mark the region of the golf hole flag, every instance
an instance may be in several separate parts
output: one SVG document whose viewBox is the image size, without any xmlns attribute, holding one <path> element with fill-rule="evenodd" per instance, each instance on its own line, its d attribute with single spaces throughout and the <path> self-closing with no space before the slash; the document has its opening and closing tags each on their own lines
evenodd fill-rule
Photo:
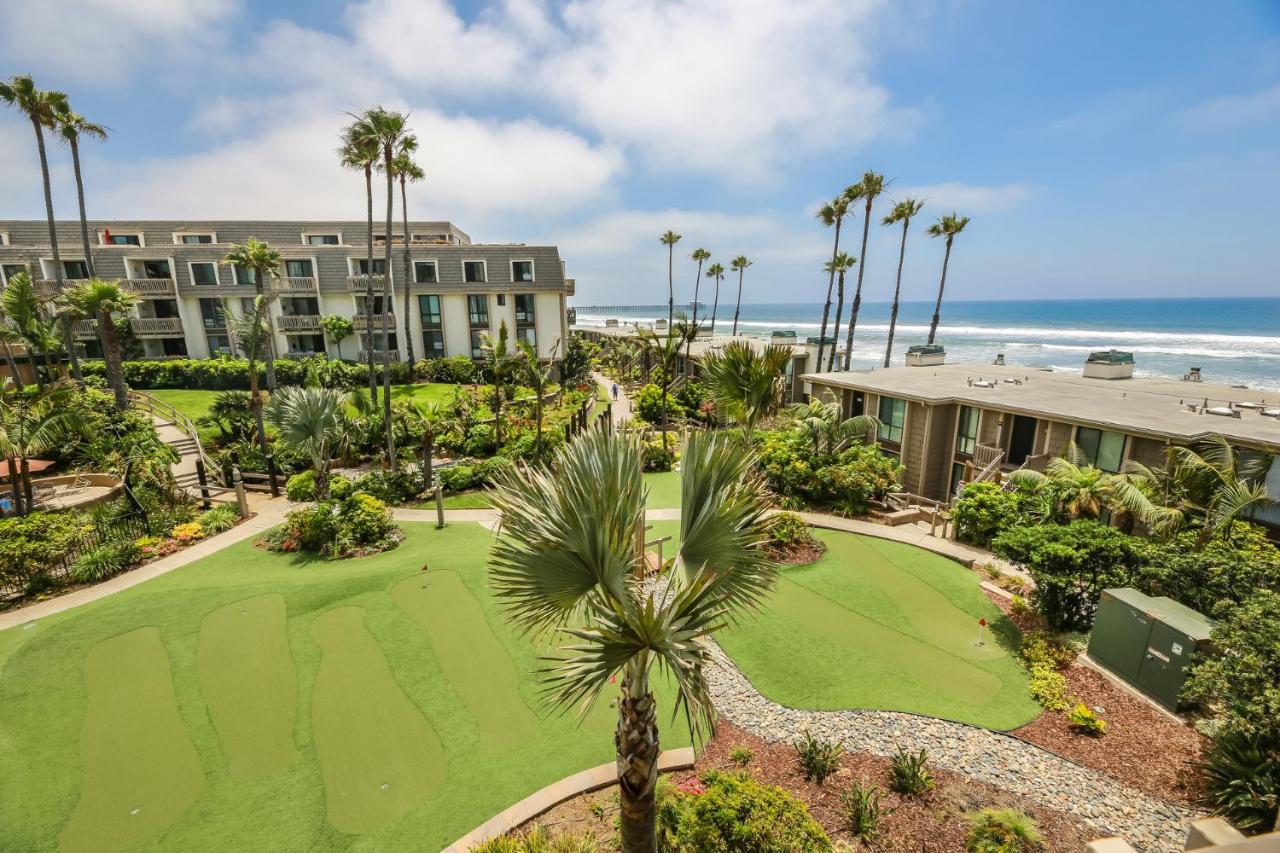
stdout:
<svg viewBox="0 0 1280 853">
<path fill-rule="evenodd" d="M 987 625 L 985 618 L 979 618 L 978 623 L 979 627 L 977 640 L 975 645 L 980 646 L 984 644 L 982 631 Z"/>
</svg>

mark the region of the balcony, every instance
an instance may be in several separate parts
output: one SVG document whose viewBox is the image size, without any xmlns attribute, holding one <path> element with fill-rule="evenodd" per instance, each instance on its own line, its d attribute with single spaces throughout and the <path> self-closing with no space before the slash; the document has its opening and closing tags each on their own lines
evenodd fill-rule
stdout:
<svg viewBox="0 0 1280 853">
<path fill-rule="evenodd" d="M 176 296 L 175 281 L 171 278 L 151 278 L 135 279 L 131 278 L 120 282 L 123 286 L 144 298 L 172 298 Z"/>
<path fill-rule="evenodd" d="M 180 337 L 184 335 L 181 318 L 162 318 L 140 317 L 131 319 L 131 326 L 135 334 L 141 337 Z"/>
<path fill-rule="evenodd" d="M 74 325 L 74 334 L 77 339 L 97 339 L 97 330 L 96 323 L 92 320 L 86 319 L 78 321 Z"/>
<path fill-rule="evenodd" d="M 378 314 L 370 315 L 361 313 L 352 317 L 355 331 L 359 332 L 364 331 L 380 332 L 382 329 L 382 315 Z M 387 316 L 388 320 L 388 327 L 391 332 L 394 332 L 396 328 L 396 319 L 393 313 L 388 312 Z M 369 323 L 372 316 L 372 324 Z"/>
<path fill-rule="evenodd" d="M 56 298 L 61 292 L 58 288 L 58 281 L 50 279 L 40 279 L 34 281 L 33 285 L 38 299 L 46 300 Z M 64 278 L 62 285 L 62 290 L 64 291 L 81 283 L 88 279 L 76 279 Z"/>
<path fill-rule="evenodd" d="M 385 351 L 373 350 L 373 358 L 375 362 L 382 362 L 386 361 L 395 362 L 400 362 L 400 354 L 398 350 L 391 350 Z M 369 357 L 370 351 L 363 349 L 359 351 L 359 356 L 358 360 L 365 363 Z"/>
<path fill-rule="evenodd" d="M 358 291 L 362 292 L 366 290 L 366 281 L 371 277 L 366 275 L 353 275 L 348 277 L 349 289 L 354 292 Z M 386 277 L 386 275 L 376 274 L 372 276 L 372 284 L 375 290 L 382 290 Z"/>
<path fill-rule="evenodd" d="M 276 325 L 279 330 L 284 332 L 295 331 L 304 331 L 318 330 L 320 327 L 321 315 L 282 315 L 276 319 Z"/>
<path fill-rule="evenodd" d="M 272 292 L 278 294 L 303 294 L 312 295 L 317 292 L 316 277 L 283 277 L 272 279 L 271 286 Z"/>
</svg>

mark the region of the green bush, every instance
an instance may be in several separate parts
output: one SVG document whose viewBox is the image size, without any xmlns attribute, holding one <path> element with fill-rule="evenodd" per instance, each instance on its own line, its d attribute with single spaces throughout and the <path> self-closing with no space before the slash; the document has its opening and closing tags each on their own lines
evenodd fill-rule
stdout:
<svg viewBox="0 0 1280 853">
<path fill-rule="evenodd" d="M 173 359 L 123 362 L 125 382 L 134 389 L 168 388 L 218 390 L 249 390 L 247 360 L 232 358 L 211 358 L 207 359 Z M 277 383 L 284 386 L 304 384 L 311 379 L 327 387 L 357 388 L 368 384 L 367 365 L 316 356 L 304 359 L 276 359 L 275 366 Z M 403 363 L 392 363 L 392 382 L 402 384 L 412 378 L 409 366 Z M 87 360 L 81 363 L 86 376 L 105 376 L 105 364 L 99 360 Z M 257 364 L 261 384 L 265 387 L 265 364 L 261 361 Z M 381 376 L 381 365 L 376 369 Z"/>
<path fill-rule="evenodd" d="M 240 520 L 238 507 L 232 504 L 222 504 L 211 508 L 200 516 L 198 521 L 207 533 L 211 535 L 223 532 L 235 526 Z"/>
<path fill-rule="evenodd" d="M 1041 706 L 1048 710 L 1055 711 L 1062 711 L 1068 707 L 1066 679 L 1061 673 L 1049 666 L 1037 665 L 1031 668 L 1031 674 L 1029 682 L 1029 689 L 1032 696 Z"/>
<path fill-rule="evenodd" d="M 355 545 L 369 545 L 378 543 L 391 534 L 395 529 L 391 511 L 383 501 L 372 495 L 358 491 L 342 502 L 341 527 L 348 532 Z"/>
<path fill-rule="evenodd" d="M 367 493 L 388 504 L 404 504 L 412 501 L 421 493 L 423 488 L 420 476 L 416 473 L 400 469 L 394 472 L 378 470 L 371 471 L 358 478 L 354 483 L 354 491 Z"/>
<path fill-rule="evenodd" d="M 336 559 L 376 552 L 395 547 L 402 537 L 392 518 L 391 510 L 376 497 L 362 492 L 355 492 L 342 501 L 330 499 L 296 509 L 287 514 L 285 526 L 268 534 L 263 541 L 268 549 L 287 552 L 302 551 L 321 554 Z"/>
<path fill-rule="evenodd" d="M 850 831 L 856 838 L 868 843 L 875 841 L 880 831 L 880 823 L 883 817 L 888 815 L 893 810 L 886 810 L 881 804 L 881 791 L 876 785 L 862 785 L 855 781 L 841 795 L 841 803 L 846 821 Z"/>
<path fill-rule="evenodd" d="M 466 431 L 462 447 L 462 451 L 465 455 L 475 457 L 484 457 L 491 456 L 497 449 L 497 442 L 496 431 L 493 425 L 487 424 L 476 424 Z"/>
<path fill-rule="evenodd" d="M 921 794 L 933 788 L 936 782 L 927 766 L 928 755 L 926 750 L 922 748 L 918 753 L 910 753 L 900 748 L 891 759 L 889 774 L 891 787 L 896 791 L 905 795 L 914 796 Z"/>
<path fill-rule="evenodd" d="M 1202 703 L 1217 710 L 1224 728 L 1265 737 L 1274 743 L 1280 742 L 1280 593 L 1265 589 L 1256 591 L 1241 605 L 1228 600 L 1220 603 L 1211 614 L 1218 620 L 1211 633 L 1211 653 L 1194 665 L 1183 691 L 1184 698 Z"/>
<path fill-rule="evenodd" d="M 642 462 L 643 470 L 647 472 L 663 472 L 672 470 L 676 460 L 676 453 L 675 449 L 676 441 L 673 436 L 668 438 L 667 444 L 665 448 L 662 439 L 660 437 L 644 441 L 642 448 Z"/>
<path fill-rule="evenodd" d="M 1057 641 L 1041 631 L 1033 630 L 1022 634 L 1019 651 L 1022 657 L 1031 667 L 1042 666 L 1059 670 L 1067 667 L 1074 663 L 1078 656 L 1076 650 Z"/>
<path fill-rule="evenodd" d="M 754 759 L 754 752 L 750 748 L 738 745 L 732 748 L 730 755 L 730 760 L 736 766 L 741 767 L 745 767 Z"/>
<path fill-rule="evenodd" d="M 953 503 L 952 511 L 957 537 L 966 542 L 985 547 L 998 535 L 1008 529 L 1044 520 L 1049 514 L 1049 508 L 1043 497 L 1028 491 L 1017 489 L 1007 491 L 995 483 L 981 482 L 965 486 L 963 495 Z"/>
<path fill-rule="evenodd" d="M 28 517 L 0 519 L 0 553 L 5 556 L 0 561 L 0 589 L 15 589 L 27 595 L 51 585 L 50 570 L 64 561 L 75 549 L 83 536 L 92 527 L 84 516 L 73 513 L 36 512 Z"/>
<path fill-rule="evenodd" d="M 1265 589 L 1280 593 L 1280 550 L 1267 539 L 1266 530 L 1255 524 L 1235 522 L 1224 537 L 1201 542 L 1198 531 L 1186 531 L 1168 540 L 1141 538 L 1133 541 L 1140 561 L 1132 585 L 1152 596 L 1167 596 L 1205 614 L 1212 614 L 1220 601 L 1244 602 L 1255 591 Z"/>
<path fill-rule="evenodd" d="M 502 457 L 494 457 L 486 460 L 472 460 L 457 463 L 449 467 L 437 469 L 437 475 L 446 492 L 458 492 L 480 487 L 489 484 L 499 472 L 506 470 L 514 464 L 510 460 Z"/>
<path fill-rule="evenodd" d="M 109 578 L 130 568 L 142 560 L 142 550 L 131 540 L 123 540 L 116 542 L 105 543 L 82 551 L 75 559 L 70 568 L 70 577 L 78 583 L 95 583 Z"/>
<path fill-rule="evenodd" d="M 839 759 L 844 751 L 843 747 L 838 741 L 825 741 L 815 738 L 807 729 L 801 738 L 793 744 L 806 780 L 813 781 L 820 785 L 839 769 Z"/>
<path fill-rule="evenodd" d="M 658 850 L 685 853 L 798 853 L 802 851 L 829 851 L 832 843 L 802 801 L 780 788 L 758 783 L 742 772 L 723 773 L 709 771 L 700 777 L 706 791 L 698 794 L 684 794 L 664 779 L 660 780 L 657 795 Z"/>
<path fill-rule="evenodd" d="M 650 383 L 641 388 L 633 397 L 633 410 L 639 418 L 653 424 L 661 424 L 662 416 L 662 390 L 659 385 Z M 682 403 L 678 395 L 669 391 L 667 395 L 667 410 L 668 422 L 679 420 L 689 416 L 689 412 Z"/>
<path fill-rule="evenodd" d="M 1091 735 L 1099 736 L 1105 733 L 1107 725 L 1101 716 L 1083 702 L 1079 701 L 1068 711 L 1068 720 L 1071 726 L 1077 731 Z"/>
<path fill-rule="evenodd" d="M 902 469 L 896 460 L 884 454 L 877 446 L 870 444 L 855 444 L 835 454 L 815 454 L 809 439 L 796 430 L 776 432 L 761 431 L 758 435 L 758 463 L 773 491 L 780 496 L 803 503 L 832 507 L 849 514 L 865 513 L 870 501 L 882 499 L 887 493 L 898 489 Z"/>
<path fill-rule="evenodd" d="M 588 832 L 579 835 L 567 833 L 552 836 L 546 828 L 540 826 L 521 836 L 500 836 L 470 848 L 470 853 L 595 853 L 604 849 L 592 833 Z"/>
<path fill-rule="evenodd" d="M 1204 773 L 1206 781 L 1205 803 L 1245 832 L 1263 832 L 1275 825 L 1280 804 L 1280 740 L 1274 733 L 1260 734 L 1227 729 L 1216 734 L 1202 761 L 1195 764 Z"/>
<path fill-rule="evenodd" d="M 315 484 L 316 477 L 314 469 L 308 469 L 290 477 L 286 483 L 286 498 L 292 502 L 303 502 L 312 501 L 316 499 Z"/>
<path fill-rule="evenodd" d="M 966 853 L 1029 853 L 1043 848 L 1043 840 L 1033 819 L 1018 810 L 1010 808 L 998 809 L 986 808 L 967 817 L 969 825 L 965 846 Z"/>
</svg>

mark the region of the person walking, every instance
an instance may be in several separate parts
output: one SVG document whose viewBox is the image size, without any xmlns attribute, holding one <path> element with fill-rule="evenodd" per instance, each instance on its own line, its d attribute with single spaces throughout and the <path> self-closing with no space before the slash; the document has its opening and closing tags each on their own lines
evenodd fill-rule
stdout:
<svg viewBox="0 0 1280 853">
<path fill-rule="evenodd" d="M 611 387 L 612 398 L 614 401 L 618 401 L 618 396 L 619 390 L 618 386 L 615 382 Z"/>
</svg>

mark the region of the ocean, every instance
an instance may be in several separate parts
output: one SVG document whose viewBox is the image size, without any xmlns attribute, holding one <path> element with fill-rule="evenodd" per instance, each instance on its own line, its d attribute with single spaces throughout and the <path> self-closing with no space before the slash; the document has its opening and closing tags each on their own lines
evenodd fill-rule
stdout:
<svg viewBox="0 0 1280 853">
<path fill-rule="evenodd" d="M 948 362 L 989 362 L 1002 353 L 1007 362 L 1079 372 L 1090 351 L 1113 348 L 1134 352 L 1137 374 L 1181 378 L 1192 365 L 1200 367 L 1205 381 L 1280 390 L 1280 298 L 944 301 L 937 341 L 946 346 Z M 755 334 L 792 329 L 800 336 L 817 334 L 821 324 L 822 304 L 779 303 L 742 305 L 738 330 Z M 889 303 L 863 302 L 855 335 L 852 368 L 868 368 L 882 364 L 890 310 Z M 903 302 L 900 307 L 892 363 L 900 365 L 907 347 L 926 342 L 933 302 Z M 602 326 L 606 318 L 646 322 L 666 315 L 666 305 L 577 307 L 577 323 Z M 717 316 L 716 330 L 730 331 L 734 305 L 721 303 Z M 677 311 L 688 311 L 690 305 L 677 303 Z M 843 346 L 845 331 L 843 322 L 839 340 Z"/>
</svg>

